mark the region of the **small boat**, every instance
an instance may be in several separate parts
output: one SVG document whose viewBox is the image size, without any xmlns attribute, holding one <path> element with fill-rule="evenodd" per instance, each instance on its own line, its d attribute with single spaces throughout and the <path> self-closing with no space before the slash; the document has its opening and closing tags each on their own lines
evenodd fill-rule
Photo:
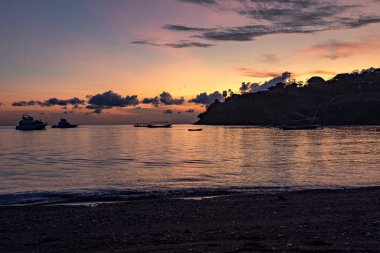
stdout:
<svg viewBox="0 0 380 253">
<path fill-rule="evenodd" d="M 202 131 L 204 129 L 199 128 L 201 129 L 188 129 L 188 131 Z"/>
<path fill-rule="evenodd" d="M 320 124 L 307 124 L 305 125 L 281 125 L 279 128 L 279 129 L 284 130 L 313 130 L 320 129 L 322 128 Z"/>
<path fill-rule="evenodd" d="M 322 127 L 317 118 L 318 117 L 316 117 L 320 107 L 320 105 L 319 105 L 314 113 L 313 117 L 309 117 L 303 116 L 305 117 L 304 119 L 296 120 L 289 121 L 279 126 L 279 129 L 284 130 L 312 130 L 321 129 Z"/>
<path fill-rule="evenodd" d="M 39 120 L 34 120 L 31 116 L 27 114 L 23 114 L 22 118 L 23 119 L 19 121 L 19 125 L 17 127 L 16 125 L 16 130 L 28 131 L 29 130 L 45 130 L 46 128 L 47 123 L 45 123 Z"/>
<path fill-rule="evenodd" d="M 62 118 L 61 117 L 60 123 L 59 121 L 58 125 L 53 125 L 52 128 L 74 128 L 78 127 L 78 125 L 74 125 L 68 122 L 66 119 Z"/>
<path fill-rule="evenodd" d="M 148 127 L 149 124 L 147 123 L 136 123 L 135 122 L 134 127 Z"/>
<path fill-rule="evenodd" d="M 173 125 L 167 122 L 153 122 L 151 123 L 150 123 L 146 126 L 149 128 L 169 128 Z"/>
</svg>

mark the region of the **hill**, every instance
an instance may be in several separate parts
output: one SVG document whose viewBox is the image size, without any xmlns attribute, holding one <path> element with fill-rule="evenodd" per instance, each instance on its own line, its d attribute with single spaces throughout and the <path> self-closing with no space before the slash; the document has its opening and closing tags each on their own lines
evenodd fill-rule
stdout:
<svg viewBox="0 0 380 253">
<path fill-rule="evenodd" d="M 371 68 L 360 72 L 356 71 L 352 73 L 339 74 L 330 80 L 326 81 L 319 77 L 311 77 L 305 86 L 295 82 L 289 83 L 279 83 L 265 91 L 243 94 L 238 95 L 234 94 L 226 98 L 224 102 L 216 101 L 207 107 L 206 111 L 198 116 L 199 120 L 195 124 L 228 125 L 271 125 L 275 126 L 292 121 L 299 121 L 314 118 L 323 125 L 380 125 L 380 69 Z"/>
</svg>

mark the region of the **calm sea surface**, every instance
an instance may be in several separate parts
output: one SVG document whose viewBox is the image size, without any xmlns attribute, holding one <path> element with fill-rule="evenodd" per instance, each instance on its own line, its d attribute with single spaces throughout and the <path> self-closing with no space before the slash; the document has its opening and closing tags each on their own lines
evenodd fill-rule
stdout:
<svg viewBox="0 0 380 253">
<path fill-rule="evenodd" d="M 351 187 L 380 185 L 380 127 L 352 127 L 330 128 L 313 131 L 283 131 L 271 128 L 247 127 L 203 126 L 203 132 L 189 132 L 187 128 L 196 128 L 200 126 L 182 125 L 175 125 L 169 129 L 135 128 L 131 126 L 81 126 L 76 129 L 51 129 L 27 132 L 17 131 L 12 127 L 0 127 L 0 204 L 33 203 L 68 200 L 99 199 L 103 200 L 169 194 L 185 196 L 189 195 L 223 193 L 234 191 L 252 191 L 256 190 Z"/>
</svg>

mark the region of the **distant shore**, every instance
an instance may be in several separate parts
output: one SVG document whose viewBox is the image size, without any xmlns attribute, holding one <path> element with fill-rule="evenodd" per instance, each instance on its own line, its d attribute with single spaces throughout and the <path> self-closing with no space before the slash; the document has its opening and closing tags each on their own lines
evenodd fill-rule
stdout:
<svg viewBox="0 0 380 253">
<path fill-rule="evenodd" d="M 44 206 L 0 207 L 0 252 L 164 252 L 311 252 L 351 251 L 380 252 L 380 187 L 340 190 L 312 190 L 271 194 L 249 195 L 237 195 L 199 200 L 169 199 L 162 198 L 147 200 L 138 200 L 112 204 L 104 204 L 93 206 Z"/>
</svg>

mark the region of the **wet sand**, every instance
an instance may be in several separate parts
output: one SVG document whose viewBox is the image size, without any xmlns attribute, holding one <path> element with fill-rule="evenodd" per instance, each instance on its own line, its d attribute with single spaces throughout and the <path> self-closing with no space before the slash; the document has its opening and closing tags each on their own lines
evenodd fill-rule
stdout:
<svg viewBox="0 0 380 253">
<path fill-rule="evenodd" d="M 0 252 L 267 252 L 353 252 L 380 252 L 380 187 L 344 190 L 314 190 L 289 193 L 254 195 L 237 195 L 199 200 L 161 199 L 137 200 L 121 203 L 92 206 L 48 206 L 0 207 Z"/>
</svg>

